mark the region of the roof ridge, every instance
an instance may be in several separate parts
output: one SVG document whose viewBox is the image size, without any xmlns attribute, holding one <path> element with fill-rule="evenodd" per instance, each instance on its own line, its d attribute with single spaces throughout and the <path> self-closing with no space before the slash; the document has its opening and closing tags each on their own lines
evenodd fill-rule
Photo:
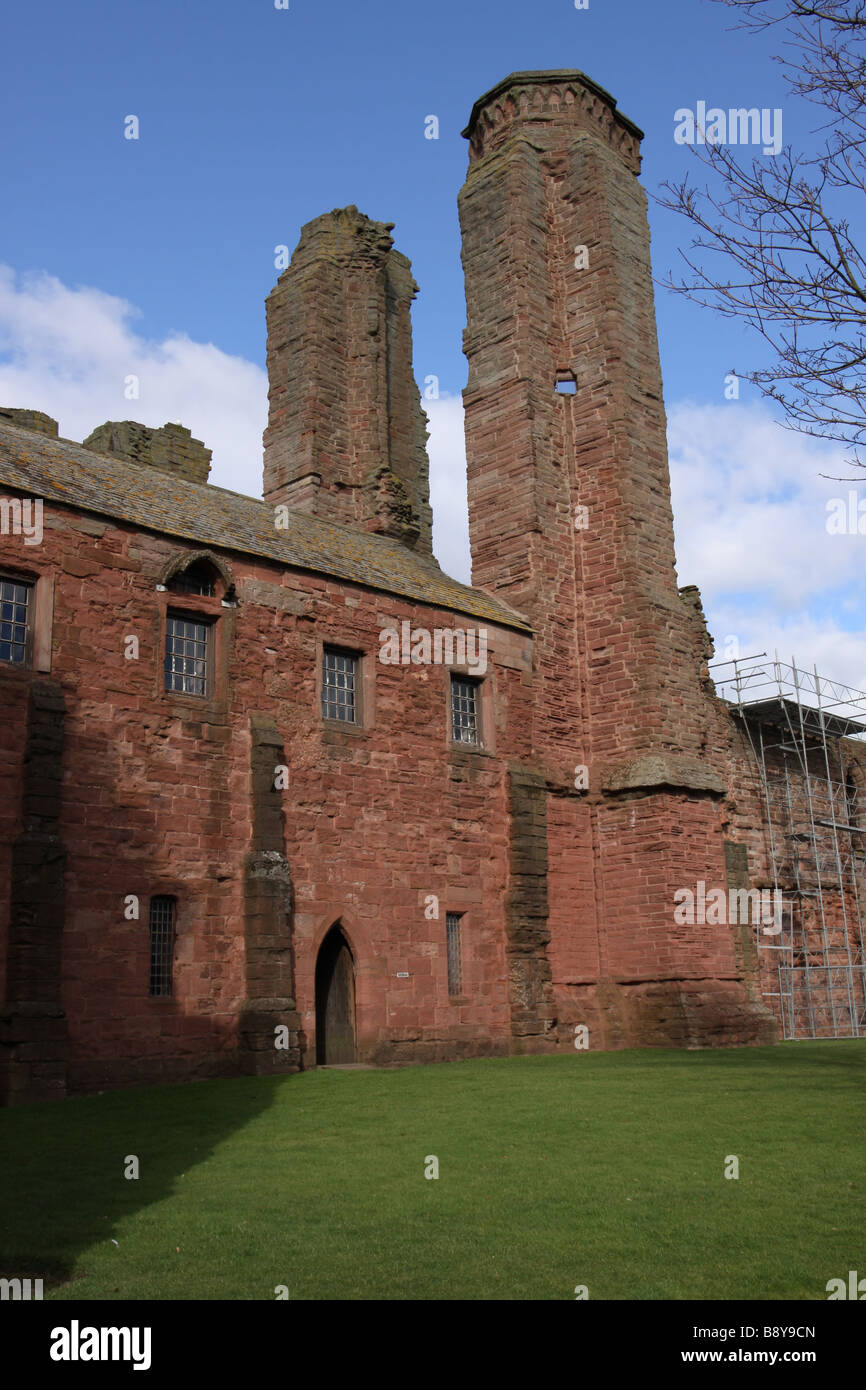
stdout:
<svg viewBox="0 0 866 1390">
<path fill-rule="evenodd" d="M 24 491 L 36 491 L 59 504 L 105 516 L 160 534 L 271 560 L 288 567 L 322 574 L 435 607 L 486 618 L 501 625 L 531 631 L 529 620 L 505 601 L 447 575 L 435 557 L 409 550 L 398 540 L 288 508 L 289 527 L 274 527 L 274 506 L 263 499 L 153 469 L 122 456 L 101 453 L 69 439 L 50 437 L 4 422 L 0 424 L 0 481 Z"/>
</svg>

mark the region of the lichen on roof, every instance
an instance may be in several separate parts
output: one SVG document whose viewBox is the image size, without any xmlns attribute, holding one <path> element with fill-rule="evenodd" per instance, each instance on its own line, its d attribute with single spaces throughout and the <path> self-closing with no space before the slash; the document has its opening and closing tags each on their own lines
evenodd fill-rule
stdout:
<svg viewBox="0 0 866 1390">
<path fill-rule="evenodd" d="M 447 576 L 432 558 L 416 554 L 395 540 L 290 509 L 286 528 L 277 528 L 274 507 L 260 500 L 207 484 L 196 483 L 121 458 L 99 454 L 76 443 L 0 423 L 0 483 L 29 494 L 202 545 L 269 559 L 282 565 L 360 584 L 366 587 L 528 631 L 527 618 L 482 591 L 462 584 Z"/>
</svg>

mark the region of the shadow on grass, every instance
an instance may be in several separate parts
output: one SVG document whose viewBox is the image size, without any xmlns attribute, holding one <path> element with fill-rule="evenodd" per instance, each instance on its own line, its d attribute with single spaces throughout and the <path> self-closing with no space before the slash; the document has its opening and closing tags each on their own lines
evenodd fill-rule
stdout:
<svg viewBox="0 0 866 1390">
<path fill-rule="evenodd" d="M 261 1115 L 272 1103 L 284 1077 L 244 1077 L 120 1091 L 0 1111 L 0 1278 L 42 1278 L 46 1291 L 69 1280 L 82 1253 L 100 1243 L 115 1240 L 124 1218 L 174 1195 L 189 1170 L 206 1160 L 218 1145 Z M 138 1160 L 139 1178 L 126 1177 L 132 1155 Z"/>
<path fill-rule="evenodd" d="M 654 1050 L 487 1059 L 385 1071 L 324 1071 L 297 1077 L 226 1079 L 119 1092 L 0 1112 L 0 1274 L 42 1278 L 56 1296 L 91 1298 L 272 1297 L 275 1285 L 291 1286 L 293 1298 L 568 1297 L 575 1282 L 591 1282 L 599 1297 L 822 1297 L 827 1278 L 855 1266 L 851 1234 L 862 1230 L 863 1173 L 858 1119 L 866 1052 L 863 1040 L 721 1051 Z M 744 1172 L 737 1183 L 724 1181 L 725 1155 L 740 1154 Z M 423 1167 L 430 1153 L 442 1159 L 442 1182 L 426 1182 Z M 139 1180 L 123 1177 L 129 1155 L 139 1159 Z M 804 1206 L 790 1175 L 814 1200 Z"/>
</svg>

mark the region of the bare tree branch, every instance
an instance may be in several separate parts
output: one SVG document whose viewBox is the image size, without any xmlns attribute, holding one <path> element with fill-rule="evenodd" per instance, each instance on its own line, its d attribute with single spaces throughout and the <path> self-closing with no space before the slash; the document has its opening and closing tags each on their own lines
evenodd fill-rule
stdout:
<svg viewBox="0 0 866 1390">
<path fill-rule="evenodd" d="M 814 147 L 795 154 L 788 144 L 777 155 L 740 159 L 728 145 L 708 143 L 695 147 L 694 158 L 704 165 L 706 182 L 700 187 L 687 176 L 679 183 L 666 182 L 660 204 L 688 218 L 695 236 L 681 255 L 690 274 L 663 283 L 725 317 L 740 319 L 757 332 L 773 354 L 769 364 L 739 374 L 781 407 L 787 426 L 810 435 L 845 442 L 851 449 L 851 466 L 866 468 L 866 260 L 860 246 L 866 244 L 866 0 L 715 0 L 737 13 L 737 29 L 781 31 L 785 52 L 776 56 L 793 96 L 822 107 L 825 119 L 814 132 Z"/>
</svg>

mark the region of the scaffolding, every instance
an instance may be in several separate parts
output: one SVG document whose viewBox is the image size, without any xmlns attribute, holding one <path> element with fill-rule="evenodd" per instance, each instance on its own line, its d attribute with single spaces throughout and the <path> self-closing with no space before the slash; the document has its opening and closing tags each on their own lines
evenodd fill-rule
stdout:
<svg viewBox="0 0 866 1390">
<path fill-rule="evenodd" d="M 866 1035 L 866 960 L 862 903 L 866 894 L 866 793 L 862 774 L 866 771 L 866 693 L 799 668 L 762 654 L 715 663 L 710 668 L 717 691 L 736 719 L 754 761 L 762 803 L 770 885 L 783 905 L 779 923 L 771 930 L 763 921 L 754 924 L 763 994 L 778 1017 L 785 1039 L 858 1037 Z M 849 740 L 864 748 L 862 761 Z"/>
</svg>

